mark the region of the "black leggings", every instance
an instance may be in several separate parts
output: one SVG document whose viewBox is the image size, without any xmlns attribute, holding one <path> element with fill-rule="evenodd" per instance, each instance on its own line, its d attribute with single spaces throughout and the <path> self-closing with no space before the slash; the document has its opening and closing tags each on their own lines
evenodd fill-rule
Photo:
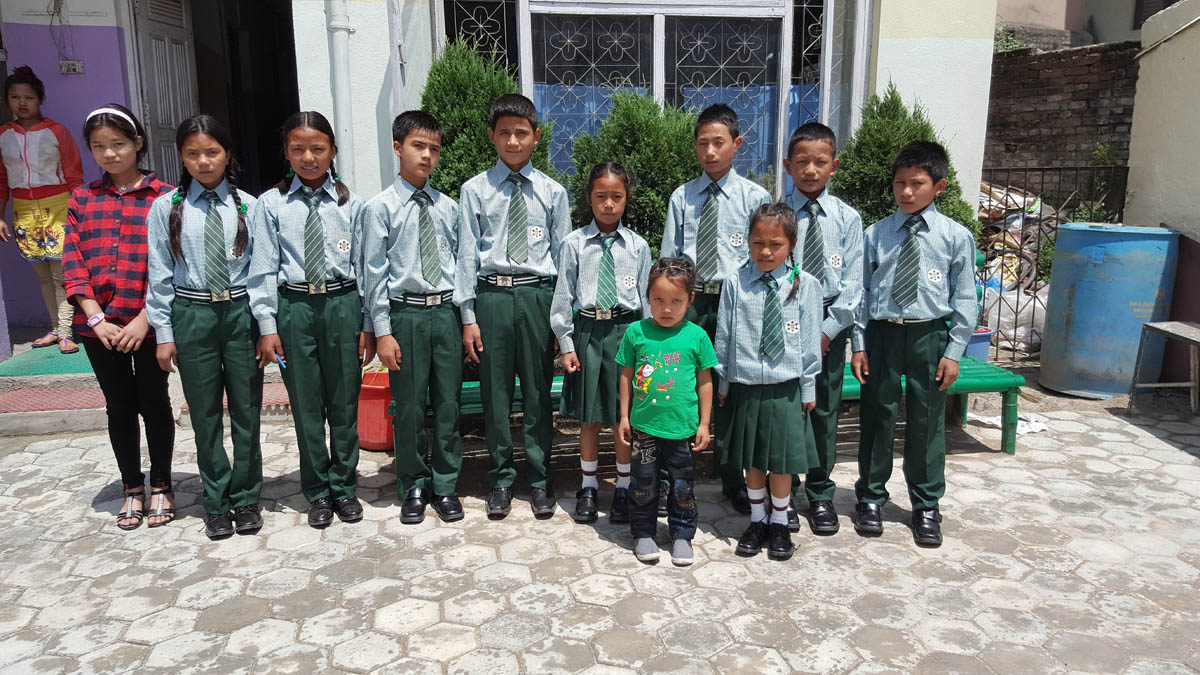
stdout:
<svg viewBox="0 0 1200 675">
<path fill-rule="evenodd" d="M 171 487 L 171 466 L 175 429 L 168 389 L 168 374 L 159 367 L 155 356 L 156 348 L 153 336 L 149 336 L 136 351 L 129 353 L 106 349 L 99 338 L 80 336 L 82 343 L 106 400 L 109 437 L 125 489 L 134 489 L 144 485 L 146 475 L 141 471 L 139 413 L 144 420 L 150 460 L 150 482 L 152 487 Z"/>
</svg>

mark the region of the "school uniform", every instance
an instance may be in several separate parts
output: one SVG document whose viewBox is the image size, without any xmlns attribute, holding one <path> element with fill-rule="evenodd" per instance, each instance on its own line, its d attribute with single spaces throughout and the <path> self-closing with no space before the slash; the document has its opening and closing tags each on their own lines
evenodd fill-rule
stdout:
<svg viewBox="0 0 1200 675">
<path fill-rule="evenodd" d="M 203 500 L 206 513 L 222 514 L 236 507 L 257 505 L 262 485 L 262 465 L 259 433 L 263 372 L 257 365 L 256 346 L 258 331 L 253 321 L 245 288 L 253 249 L 253 238 L 239 257 L 232 255 L 238 227 L 238 208 L 225 180 L 210 191 L 194 180 L 183 196 L 180 241 L 183 258 L 175 261 L 170 248 L 168 219 L 176 192 L 166 193 L 155 201 L 149 212 L 148 283 L 146 310 L 158 344 L 175 343 L 178 351 L 178 369 L 195 436 L 197 460 L 204 486 Z M 223 447 L 222 394 L 227 397 L 233 449 L 232 466 Z M 242 204 L 251 209 L 255 200 L 249 194 L 238 192 Z"/>
<path fill-rule="evenodd" d="M 563 398 L 563 411 L 585 424 L 600 423 L 614 427 L 620 420 L 619 393 L 620 366 L 614 360 L 628 324 L 649 316 L 649 306 L 643 299 L 651 264 L 649 245 L 641 236 L 620 224 L 614 233 L 603 234 L 594 222 L 570 233 L 563 241 L 560 270 L 551 307 L 550 322 L 563 354 L 576 352 L 580 360 L 580 371 L 567 375 Z"/>
<path fill-rule="evenodd" d="M 855 209 L 831 194 L 826 189 L 813 201 L 796 190 L 784 202 L 796 211 L 798 225 L 798 244 L 793 254 L 804 271 L 817 278 L 822 298 L 821 333 L 830 340 L 829 349 L 821 360 L 821 368 L 816 379 L 816 407 L 809 416 L 816 443 L 818 463 L 809 469 L 804 486 L 809 502 L 833 501 L 836 488 L 831 476 L 836 460 L 836 439 L 844 376 L 846 344 L 862 303 L 862 279 L 863 229 L 860 215 Z"/>
<path fill-rule="evenodd" d="M 686 257 L 696 265 L 697 271 L 694 301 L 688 312 L 688 319 L 703 328 L 712 340 L 715 336 L 717 314 L 722 282 L 732 277 L 748 258 L 749 217 L 760 205 L 772 203 L 772 197 L 764 188 L 739 174 L 732 168 L 719 181 L 713 181 L 706 173 L 677 188 L 670 197 L 660 257 Z M 724 491 L 729 495 L 745 489 L 744 475 L 739 466 L 727 461 L 722 448 L 716 448 L 717 472 L 721 475 Z M 715 417 L 716 436 L 722 437 L 728 418 L 718 407 Z"/>
<path fill-rule="evenodd" d="M 720 441 L 730 463 L 744 470 L 754 469 L 773 474 L 805 474 L 817 463 L 816 450 L 808 415 L 803 412 L 802 403 L 816 399 L 816 380 L 820 367 L 820 286 L 815 278 L 802 271 L 795 296 L 791 298 L 794 270 L 784 264 L 767 274 L 749 261 L 723 286 L 714 347 L 719 362 L 715 370 L 721 376 L 717 393 L 727 396 L 724 406 L 729 422 Z"/>
<path fill-rule="evenodd" d="M 462 329 L 458 311 L 452 303 L 458 245 L 458 203 L 428 185 L 419 190 L 397 175 L 393 184 L 367 202 L 362 214 L 367 308 L 376 337 L 391 335 L 398 341 L 402 356 L 399 370 L 388 372 L 396 412 L 393 420 L 398 495 L 402 498 L 415 487 L 438 496 L 454 496 L 463 457 L 458 425 L 462 369 Z M 433 412 L 432 436 L 425 431 L 425 404 L 427 397 Z"/>
<path fill-rule="evenodd" d="M 454 297 L 464 324 L 478 323 L 484 348 L 480 356 L 480 379 L 486 437 L 491 463 L 488 477 L 491 488 L 510 488 L 516 478 L 509 422 L 515 375 L 520 377 L 524 425 L 524 444 L 531 487 L 552 491 L 549 461 L 553 433 L 551 396 L 554 351 L 549 316 L 561 245 L 571 228 L 567 190 L 528 163 L 515 173 L 498 159 L 496 165 L 467 181 L 461 188 L 460 225 Z"/>
<path fill-rule="evenodd" d="M 262 335 L 279 335 L 285 359 L 281 374 L 289 396 L 299 446 L 301 489 L 309 503 L 324 498 L 336 500 L 356 497 L 356 470 L 359 454 L 357 411 L 361 374 L 357 346 L 360 331 L 371 329 L 364 321 L 359 287 L 361 230 L 357 217 L 364 201 L 354 194 L 340 207 L 334 181 L 327 177 L 324 184 L 315 190 L 308 188 L 295 176 L 284 194 L 272 188 L 261 195 L 251 213 L 250 224 L 254 246 L 247 286 L 251 310 Z M 329 428 L 329 442 L 326 446 L 326 421 Z"/>
<path fill-rule="evenodd" d="M 851 338 L 854 352 L 866 350 L 870 370 L 862 391 L 857 498 L 860 503 L 883 505 L 889 500 L 885 484 L 891 475 L 894 426 L 899 409 L 901 375 L 906 378 L 906 425 L 904 451 L 904 472 L 913 509 L 936 509 L 945 489 L 944 393 L 935 379 L 939 359 L 960 360 L 975 324 L 974 245 L 970 230 L 941 213 L 931 203 L 915 222 L 900 210 L 869 227 L 864 234 L 864 302 Z M 910 238 L 915 247 L 905 245 Z"/>
</svg>

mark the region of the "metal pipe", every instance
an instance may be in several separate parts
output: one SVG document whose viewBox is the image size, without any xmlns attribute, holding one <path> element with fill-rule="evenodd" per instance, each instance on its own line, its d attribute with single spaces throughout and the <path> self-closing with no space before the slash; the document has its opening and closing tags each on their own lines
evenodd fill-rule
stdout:
<svg viewBox="0 0 1200 675">
<path fill-rule="evenodd" d="M 346 0 L 325 0 L 326 21 L 329 39 L 331 79 L 330 83 L 333 102 L 334 126 L 340 151 L 337 157 L 337 167 L 343 181 L 353 188 L 355 184 L 354 146 L 352 114 L 349 45 L 349 36 L 352 30 L 349 20 Z"/>
</svg>

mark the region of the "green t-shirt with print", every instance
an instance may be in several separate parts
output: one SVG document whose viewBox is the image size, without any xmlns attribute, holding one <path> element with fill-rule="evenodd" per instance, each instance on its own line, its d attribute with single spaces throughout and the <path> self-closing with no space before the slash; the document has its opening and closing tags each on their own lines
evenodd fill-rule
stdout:
<svg viewBox="0 0 1200 675">
<path fill-rule="evenodd" d="M 634 368 L 633 399 L 631 405 L 631 426 L 640 432 L 665 439 L 678 440 L 693 437 L 699 424 L 699 407 L 696 376 L 698 371 L 711 368 L 718 363 L 710 338 L 698 325 L 686 320 L 676 327 L 664 328 L 648 318 L 629 325 L 616 356 L 618 365 Z"/>
</svg>

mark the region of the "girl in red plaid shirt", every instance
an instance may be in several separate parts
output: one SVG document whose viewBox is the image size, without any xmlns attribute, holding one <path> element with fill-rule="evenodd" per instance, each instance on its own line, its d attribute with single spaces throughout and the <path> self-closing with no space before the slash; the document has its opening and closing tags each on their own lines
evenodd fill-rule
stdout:
<svg viewBox="0 0 1200 675">
<path fill-rule="evenodd" d="M 147 213 L 155 198 L 174 189 L 138 166 L 147 151 L 143 128 L 131 111 L 118 104 L 109 104 L 88 114 L 82 134 L 98 166 L 105 172 L 101 179 L 75 189 L 69 199 L 63 256 L 63 288 L 74 309 L 73 330 L 81 340 L 106 400 L 110 440 L 121 475 L 126 498 L 118 515 L 118 527 L 126 531 L 140 527 L 144 517 L 145 475 L 141 472 L 139 413 L 144 421 L 150 460 L 151 497 L 148 527 L 162 526 L 174 519 L 171 472 L 175 425 L 167 387 L 167 373 L 158 367 L 155 354 L 156 344 L 144 310 L 147 282 Z"/>
</svg>

